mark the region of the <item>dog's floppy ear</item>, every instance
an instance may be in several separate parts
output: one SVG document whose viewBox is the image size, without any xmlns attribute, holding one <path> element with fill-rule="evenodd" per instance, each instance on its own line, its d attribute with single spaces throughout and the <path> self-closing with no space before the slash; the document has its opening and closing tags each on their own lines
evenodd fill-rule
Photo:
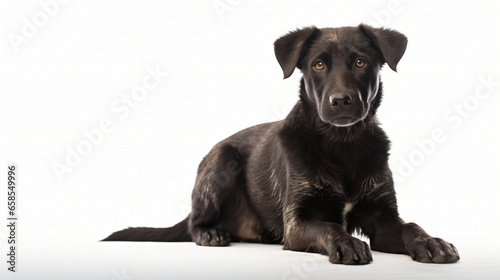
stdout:
<svg viewBox="0 0 500 280">
<path fill-rule="evenodd" d="M 290 77 L 294 71 L 307 47 L 318 33 L 319 29 L 313 26 L 300 29 L 298 29 L 287 34 L 281 37 L 275 41 L 274 46 L 275 55 L 283 71 L 284 79 Z"/>
<path fill-rule="evenodd" d="M 400 60 L 405 52 L 408 40 L 407 40 L 406 36 L 396 31 L 390 29 L 380 28 L 374 28 L 368 25 L 360 24 L 359 28 L 371 41 L 379 50 L 385 61 L 389 66 L 393 70 L 397 72 L 397 65 Z"/>
</svg>

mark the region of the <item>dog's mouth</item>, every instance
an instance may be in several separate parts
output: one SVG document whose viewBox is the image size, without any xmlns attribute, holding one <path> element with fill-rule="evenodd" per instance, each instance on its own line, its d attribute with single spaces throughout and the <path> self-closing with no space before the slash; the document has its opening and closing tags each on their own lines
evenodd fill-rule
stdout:
<svg viewBox="0 0 500 280">
<path fill-rule="evenodd" d="M 368 114 L 368 110 L 364 110 L 364 106 L 360 106 L 356 111 L 352 112 L 339 112 L 336 114 L 330 110 L 324 111 L 322 113 L 321 108 L 319 108 L 320 114 L 320 119 L 324 122 L 336 127 L 347 127 L 352 126 L 362 121 L 366 118 Z"/>
<path fill-rule="evenodd" d="M 355 124 L 361 120 L 362 119 L 346 116 L 340 116 L 342 117 L 338 117 L 330 121 L 330 124 L 337 127 L 346 127 L 351 126 Z"/>
</svg>

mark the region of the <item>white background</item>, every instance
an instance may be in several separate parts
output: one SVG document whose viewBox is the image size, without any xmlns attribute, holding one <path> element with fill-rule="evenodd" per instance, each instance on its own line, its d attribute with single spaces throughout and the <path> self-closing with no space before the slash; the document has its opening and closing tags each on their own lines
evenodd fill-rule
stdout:
<svg viewBox="0 0 500 280">
<path fill-rule="evenodd" d="M 18 165 L 19 273 L 10 273 L 1 256 L 0 274 L 12 279 L 154 279 L 246 277 L 294 279 L 340 276 L 395 277 L 473 279 L 498 277 L 499 194 L 500 118 L 499 4 L 495 1 L 124 1 L 70 1 L 45 8 L 42 1 L 3 1 L 0 5 L 2 21 L 0 46 L 4 59 L 0 65 L 2 178 L 6 182 L 7 165 L 13 163 Z M 396 187 L 401 215 L 405 220 L 417 222 L 430 233 L 453 242 L 462 254 L 458 264 L 441 266 L 412 263 L 409 257 L 375 253 L 373 264 L 361 268 L 330 265 L 325 256 L 282 251 L 280 246 L 237 244 L 229 248 L 200 248 L 193 244 L 97 243 L 111 232 L 130 226 L 171 226 L 189 214 L 191 192 L 199 162 L 215 143 L 250 125 L 283 119 L 298 99 L 299 70 L 288 80 L 282 80 L 282 72 L 274 56 L 273 41 L 286 32 L 302 26 L 335 27 L 357 25 L 362 22 L 394 28 L 409 37 L 408 48 L 395 73 L 387 67 L 383 69 L 384 100 L 378 112 L 380 122 L 392 141 L 390 164 L 397 181 Z M 115 129 L 103 136 L 87 155 L 60 177 L 54 171 L 54 164 L 67 164 L 68 153 L 87 141 L 83 131 L 95 131 L 106 118 Z M 126 117 L 112 108 L 113 104 L 123 106 L 120 98 L 131 95 L 148 75 L 148 69 L 157 69 L 170 74 L 131 109 Z M 5 256 L 7 247 L 7 227 L 0 226 L 1 255 Z M 0 195 L 0 209 L 6 214 L 6 183 Z M 429 142 L 436 130 L 444 135 L 437 141 Z M 484 88 L 483 80 L 494 82 Z M 455 110 L 464 107 L 462 115 Z"/>
</svg>

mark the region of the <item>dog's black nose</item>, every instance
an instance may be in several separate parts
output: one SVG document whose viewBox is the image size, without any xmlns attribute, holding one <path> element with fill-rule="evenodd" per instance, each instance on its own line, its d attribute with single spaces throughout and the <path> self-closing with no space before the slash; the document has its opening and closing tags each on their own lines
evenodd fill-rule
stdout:
<svg viewBox="0 0 500 280">
<path fill-rule="evenodd" d="M 352 104 L 352 98 L 348 95 L 334 95 L 330 96 L 330 102 L 334 110 L 338 110 L 347 108 L 348 107 Z"/>
</svg>

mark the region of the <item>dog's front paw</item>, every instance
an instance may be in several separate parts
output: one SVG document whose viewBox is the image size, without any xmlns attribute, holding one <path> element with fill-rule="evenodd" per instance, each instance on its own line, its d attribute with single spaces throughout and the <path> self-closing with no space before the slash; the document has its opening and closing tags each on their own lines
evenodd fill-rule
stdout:
<svg viewBox="0 0 500 280">
<path fill-rule="evenodd" d="M 353 237 L 345 237 L 335 240 L 332 245 L 333 247 L 329 254 L 329 261 L 335 264 L 346 264 L 350 265 L 359 264 L 367 264 L 373 261 L 370 248 L 367 243 Z"/>
<path fill-rule="evenodd" d="M 419 262 L 428 263 L 451 263 L 456 262 L 460 259 L 459 254 L 457 250 L 454 245 L 443 240 L 439 238 L 427 237 L 417 237 L 412 241 L 407 244 L 407 250 L 412 259 Z"/>
<path fill-rule="evenodd" d="M 228 246 L 230 243 L 230 235 L 226 231 L 216 228 L 212 228 L 205 231 L 202 231 L 197 237 L 195 241 L 197 245 L 206 246 Z"/>
</svg>

